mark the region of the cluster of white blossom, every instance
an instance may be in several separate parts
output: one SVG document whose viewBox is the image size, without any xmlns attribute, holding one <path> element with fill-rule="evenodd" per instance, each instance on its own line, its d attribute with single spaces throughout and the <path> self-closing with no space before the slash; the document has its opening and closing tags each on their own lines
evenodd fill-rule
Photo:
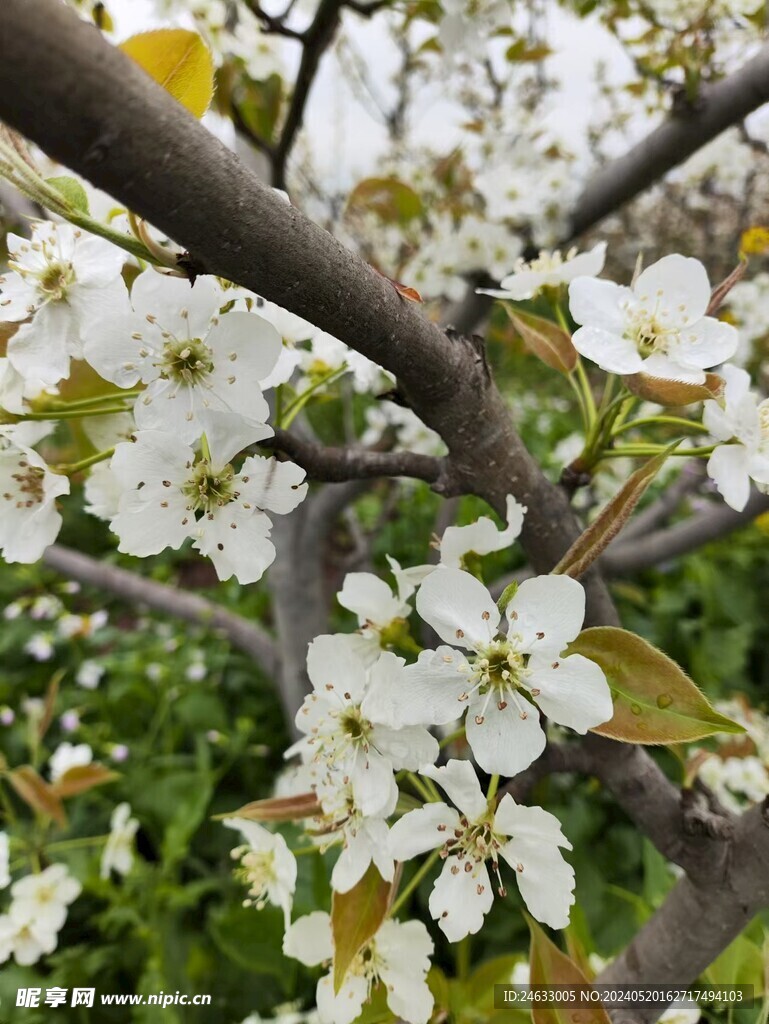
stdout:
<svg viewBox="0 0 769 1024">
<path fill-rule="evenodd" d="M 337 599 L 358 617 L 357 633 L 321 635 L 310 644 L 306 667 L 313 688 L 295 718 L 301 737 L 285 754 L 300 761 L 278 790 L 282 798 L 309 792 L 316 801 L 306 834 L 319 851 L 338 850 L 330 881 L 335 893 L 349 893 L 373 866 L 385 882 L 394 883 L 396 864 L 429 853 L 444 863 L 429 900 L 430 914 L 451 943 L 479 931 L 497 893 L 506 895 L 503 875 L 509 867 L 531 915 L 555 928 L 566 927 L 573 899 L 574 873 L 560 851 L 571 848 L 556 818 L 541 808 L 518 805 L 509 793 L 497 796 L 498 777 L 511 778 L 537 758 L 546 744 L 539 713 L 582 734 L 613 716 L 610 689 L 599 666 L 579 655 L 563 653 L 582 628 L 586 600 L 581 584 L 566 576 L 541 576 L 527 581 L 508 599 L 502 615 L 483 584 L 463 568 L 467 558 L 508 548 L 520 534 L 526 510 L 509 496 L 506 527 L 499 529 L 488 517 L 445 531 L 439 543 L 440 563 L 404 568 L 389 558 L 396 589 L 371 573 L 349 573 Z M 433 944 L 422 922 L 388 917 L 353 961 L 337 993 L 329 973 L 317 983 L 317 1004 L 321 1024 L 351 1024 L 377 981 L 385 984 L 389 1009 L 410 1024 L 426 1024 L 434 1001 L 425 980 Z M 251 905 L 276 904 L 289 922 L 297 874 L 296 862 L 283 837 L 250 820 L 231 818 L 224 823 L 241 831 L 248 844 L 233 851 Z M 334 960 L 334 945 L 328 914 L 316 912 L 292 922 L 285 933 L 284 952 L 310 966 Z M 452 759 L 440 764 L 440 746 L 429 729 L 444 726 L 462 732 L 461 723 L 476 763 L 492 777 L 486 794 L 471 761 Z M 412 665 L 389 648 L 415 649 L 408 625 L 414 596 L 416 611 L 444 643 L 435 650 L 423 650 Z M 429 796 L 421 807 L 399 801 L 401 787 Z"/>
<path fill-rule="evenodd" d="M 740 344 L 733 361 L 742 368 L 754 358 L 765 369 L 769 356 L 767 341 L 769 337 L 769 272 L 760 272 L 750 279 L 741 281 L 730 291 L 728 298 L 729 309 L 737 324 L 740 336 Z"/>
<path fill-rule="evenodd" d="M 64 864 L 53 864 L 39 872 L 25 876 L 10 884 L 11 901 L 6 911 L 0 915 L 0 964 L 6 961 L 12 956 L 21 967 L 34 964 L 44 955 L 52 953 L 57 945 L 59 933 L 65 923 L 69 906 L 81 892 L 81 884 L 70 875 Z M 0 888 L 8 887 L 10 881 L 8 858 L 8 839 L 5 833 L 0 833 Z"/>
<path fill-rule="evenodd" d="M 732 743 L 722 753 L 721 749 L 727 741 L 725 737 L 716 737 L 718 745 L 715 751 L 693 750 L 693 757 L 698 766 L 697 775 L 715 794 L 721 803 L 730 810 L 739 813 L 752 804 L 759 803 L 769 795 L 769 718 L 756 709 L 748 707 L 740 698 L 716 703 L 716 707 L 719 712 L 730 716 L 745 729 L 746 738 L 736 746 Z"/>
</svg>

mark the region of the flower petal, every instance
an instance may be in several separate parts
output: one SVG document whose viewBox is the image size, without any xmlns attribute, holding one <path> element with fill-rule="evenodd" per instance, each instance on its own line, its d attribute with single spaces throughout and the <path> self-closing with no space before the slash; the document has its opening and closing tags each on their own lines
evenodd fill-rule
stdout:
<svg viewBox="0 0 769 1024">
<path fill-rule="evenodd" d="M 499 612 L 493 599 L 484 585 L 469 573 L 456 569 L 446 568 L 427 577 L 417 593 L 416 606 L 420 615 L 437 633 L 445 642 L 469 649 L 488 644 L 498 631 Z"/>
<path fill-rule="evenodd" d="M 691 323 L 703 317 L 710 301 L 711 290 L 706 270 L 699 260 L 671 253 L 650 266 L 640 274 L 633 288 L 635 295 L 639 301 L 653 305 L 660 299 L 666 308 L 678 311 L 683 305 L 686 322 Z"/>
<path fill-rule="evenodd" d="M 538 653 L 542 651 L 560 653 L 566 645 L 576 638 L 582 627 L 585 613 L 585 590 L 579 582 L 566 575 L 542 575 L 523 581 L 505 611 L 510 625 L 509 633 L 520 637 L 521 649 L 528 653 Z"/>
<path fill-rule="evenodd" d="M 725 444 L 717 447 L 708 459 L 707 472 L 728 505 L 739 513 L 746 506 L 750 493 L 750 478 L 748 472 L 748 451 L 743 444 Z"/>
<path fill-rule="evenodd" d="M 515 703 L 511 702 L 501 711 L 493 700 L 483 709 L 485 698 L 481 697 L 470 706 L 466 722 L 466 735 L 478 765 L 488 773 L 511 777 L 526 768 L 538 758 L 544 749 L 546 742 L 545 734 L 540 724 L 538 709 L 527 702 L 524 712 L 520 712 Z"/>
<path fill-rule="evenodd" d="M 451 759 L 442 767 L 429 766 L 423 767 L 419 773 L 434 780 L 446 793 L 455 805 L 471 820 L 476 820 L 485 813 L 487 805 L 475 769 L 468 760 Z"/>
<path fill-rule="evenodd" d="M 459 825 L 459 816 L 456 810 L 443 803 L 433 802 L 405 814 L 390 828 L 388 840 L 388 849 L 392 857 L 399 861 L 409 860 L 430 850 L 439 848 Z"/>
<path fill-rule="evenodd" d="M 578 654 L 561 657 L 551 663 L 546 659 L 533 658 L 529 666 L 533 671 L 526 681 L 527 688 L 540 691 L 533 698 L 547 717 L 582 734 L 594 727 L 611 719 L 614 710 L 609 686 L 602 670 L 596 663 Z"/>
<path fill-rule="evenodd" d="M 429 911 L 451 943 L 456 942 L 479 931 L 493 903 L 493 891 L 485 863 L 476 864 L 473 871 L 465 871 L 463 863 L 455 857 L 448 857 L 444 863 L 443 870 L 436 881 L 429 899 Z"/>
</svg>

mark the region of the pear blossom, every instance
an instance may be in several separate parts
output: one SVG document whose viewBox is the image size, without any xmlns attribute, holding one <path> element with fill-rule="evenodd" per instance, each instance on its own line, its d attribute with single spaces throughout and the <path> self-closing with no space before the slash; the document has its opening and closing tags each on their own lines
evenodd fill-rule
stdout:
<svg viewBox="0 0 769 1024">
<path fill-rule="evenodd" d="M 24 435 L 14 428 L 0 428 L 0 551 L 7 562 L 36 562 L 48 546 L 54 542 L 61 528 L 62 518 L 56 507 L 56 498 L 69 493 L 70 485 L 66 476 L 52 472 L 39 454 L 21 441 Z"/>
<path fill-rule="evenodd" d="M 562 656 L 561 651 L 580 633 L 586 609 L 583 586 L 566 575 L 544 575 L 524 581 L 506 608 L 507 635 L 499 633 L 499 611 L 487 588 L 468 572 L 444 567 L 427 578 L 418 592 L 416 603 L 418 612 L 446 644 L 420 653 L 418 661 L 393 678 L 388 688 L 379 688 L 370 698 L 368 710 L 393 727 L 422 724 L 445 725 L 458 719 L 467 707 L 466 736 L 478 764 L 487 772 L 510 777 L 528 767 L 543 751 L 547 739 L 539 721 L 539 709 L 555 722 L 583 733 L 612 717 L 613 709 L 609 687 L 600 666 L 580 655 Z"/>
<path fill-rule="evenodd" d="M 23 647 L 23 651 L 39 662 L 49 661 L 53 655 L 55 650 L 54 641 L 52 635 L 48 633 L 36 633 L 27 640 Z"/>
<path fill-rule="evenodd" d="M 296 859 L 289 849 L 284 838 L 278 833 L 273 833 L 256 822 L 241 818 L 225 818 L 223 823 L 226 827 L 240 831 L 247 844 L 231 851 L 232 858 L 238 861 L 237 876 L 248 888 L 248 897 L 244 902 L 244 906 L 254 906 L 261 910 L 268 902 L 283 909 L 285 927 L 289 926 L 292 903 L 296 886 L 297 870 Z"/>
<path fill-rule="evenodd" d="M 98 686 L 104 674 L 105 670 L 104 666 L 95 661 L 90 659 L 85 659 L 79 666 L 75 675 L 75 682 L 80 686 L 89 690 L 95 690 Z"/>
<path fill-rule="evenodd" d="M 481 516 L 473 523 L 466 526 L 451 526 L 444 531 L 439 545 L 441 565 L 453 568 L 461 568 L 463 557 L 468 554 L 484 555 L 510 547 L 520 534 L 526 509 L 512 495 L 508 495 L 506 501 L 507 506 L 506 527 L 500 531 L 489 517 Z"/>
<path fill-rule="evenodd" d="M 308 647 L 307 670 L 314 689 L 305 699 L 296 717 L 296 725 L 305 736 L 286 752 L 286 758 L 299 753 L 303 760 L 339 772 L 342 778 L 349 778 L 356 807 L 364 815 L 380 815 L 385 807 L 390 806 L 395 785 L 393 772 L 402 769 L 414 770 L 437 759 L 438 743 L 427 730 L 418 726 L 391 728 L 368 711 L 371 696 L 380 690 L 386 691 L 402 676 L 404 660 L 384 651 L 370 668 L 346 635 L 319 635 Z"/>
<path fill-rule="evenodd" d="M 392 375 L 374 362 L 326 332 L 318 331 L 312 338 L 310 350 L 302 350 L 300 365 L 306 375 L 324 375 L 344 367 L 352 374 L 353 389 L 358 393 L 365 394 L 392 384 L 393 379 Z"/>
<path fill-rule="evenodd" d="M 0 889 L 6 888 L 10 884 L 11 878 L 9 871 L 9 841 L 8 834 L 4 831 L 0 833 Z"/>
<path fill-rule="evenodd" d="M 408 599 L 414 592 L 414 586 L 408 583 L 401 572 L 400 579 L 396 576 L 397 592 L 393 592 L 384 580 L 372 573 L 347 573 L 341 590 L 336 597 L 341 606 L 355 613 L 358 619 L 360 643 L 357 650 L 368 663 L 376 660 L 381 650 L 407 633 L 407 620 L 411 610 Z"/>
<path fill-rule="evenodd" d="M 269 410 L 257 383 L 272 371 L 282 347 L 276 330 L 258 314 L 236 311 L 219 315 L 228 298 L 214 278 L 202 277 L 192 287 L 182 279 L 162 276 L 149 268 L 134 281 L 131 292 L 131 311 L 94 320 L 86 333 L 84 347 L 86 360 L 106 379 L 123 388 L 134 388 L 140 382 L 148 386 L 134 406 L 136 425 L 143 430 L 167 430 L 189 444 L 211 431 L 222 413 L 237 416 L 256 427 L 262 438 L 270 434 L 263 429 Z"/>
<path fill-rule="evenodd" d="M 15 921 L 34 922 L 37 927 L 49 932 L 58 932 L 64 925 L 69 905 L 79 896 L 82 888 L 81 883 L 71 876 L 66 866 L 62 864 L 53 864 L 38 873 L 28 875 L 14 882 L 10 889 L 12 900 L 10 912 Z"/>
<path fill-rule="evenodd" d="M 724 391 L 723 404 L 715 400 L 705 400 L 703 410 L 703 423 L 717 441 L 728 442 L 717 446 L 708 460 L 707 471 L 728 505 L 740 512 L 747 504 L 752 479 L 763 489 L 769 486 L 769 399 L 759 402 L 758 395 L 750 390 L 750 376 L 746 371 L 734 366 L 724 366 L 721 372 L 726 382 Z"/>
<path fill-rule="evenodd" d="M 117 445 L 110 467 L 123 491 L 110 526 L 120 539 L 119 550 L 141 556 L 156 554 L 167 547 L 178 548 L 188 538 L 193 538 L 193 546 L 212 561 L 220 581 L 235 576 L 242 584 L 256 582 L 275 558 L 275 549 L 269 539 L 272 524 L 265 510 L 285 515 L 303 500 L 307 490 L 303 470 L 294 464 L 256 456 L 246 457 L 238 473 L 228 461 L 240 447 L 240 439 L 235 439 L 229 449 L 212 447 L 211 459 L 196 456 L 193 450 L 176 437 L 157 431 L 139 431 L 134 442 Z"/>
<path fill-rule="evenodd" d="M 486 294 L 497 298 L 518 301 L 532 299 L 546 287 L 555 288 L 568 284 L 578 276 L 596 277 L 603 270 L 607 246 L 605 242 L 600 242 L 588 252 L 581 253 L 574 247 L 563 256 L 559 250 L 551 252 L 541 251 L 535 259 L 529 261 L 519 258 L 510 274 L 502 279 L 499 289 L 478 289 L 479 294 Z"/>
<path fill-rule="evenodd" d="M 348 969 L 339 992 L 334 993 L 333 972 L 324 975 L 318 982 L 316 992 L 317 1007 L 321 1024 L 351 1024 L 359 1015 L 377 983 L 384 984 L 387 994 L 387 1005 L 396 1016 L 410 1024 L 426 1024 L 432 1012 L 434 1000 L 426 979 L 434 946 L 424 924 L 416 920 L 403 922 L 388 918 L 380 926 L 376 933 L 356 955 Z M 311 967 L 333 960 L 334 948 L 330 916 L 321 910 L 297 919 L 286 932 L 283 945 L 283 953 Z"/>
<path fill-rule="evenodd" d="M 112 871 L 124 876 L 128 874 L 133 866 L 134 856 L 133 847 L 136 833 L 139 827 L 138 819 L 131 817 L 131 809 L 129 803 L 123 802 L 115 807 L 111 817 L 110 832 L 102 854 L 100 865 L 100 876 L 107 879 Z"/>
<path fill-rule="evenodd" d="M 37 398 L 44 389 L 43 382 L 24 378 L 13 365 L 8 358 L 0 358 L 0 408 L 16 414 L 23 414 L 26 410 L 26 399 Z M 0 320 L 2 317 L 2 310 L 0 310 Z"/>
<path fill-rule="evenodd" d="M 705 370 L 731 358 L 738 348 L 738 334 L 733 326 L 706 315 L 711 293 L 706 270 L 698 260 L 672 253 L 643 271 L 630 288 L 590 276 L 575 277 L 569 288 L 571 314 L 581 327 L 573 334 L 573 343 L 578 352 L 609 372 L 627 375 L 641 372 L 649 376 L 695 383 L 705 382 Z"/>
<path fill-rule="evenodd" d="M 74 745 L 68 742 L 64 742 L 58 746 L 49 759 L 49 773 L 51 781 L 55 783 L 71 769 L 85 766 L 91 763 L 93 759 L 93 752 L 90 746 L 86 743 Z"/>
<path fill-rule="evenodd" d="M 0 963 L 5 962 L 12 955 L 19 966 L 29 966 L 37 962 L 41 956 L 49 954 L 55 950 L 58 939 L 58 931 L 46 926 L 45 922 L 30 917 L 16 905 L 12 903 L 7 913 L 0 915 Z"/>
<path fill-rule="evenodd" d="M 68 224 L 46 222 L 34 223 L 30 241 L 10 233 L 7 237 L 10 270 L 0 277 L 0 320 L 15 322 L 24 321 L 8 343 L 7 356 L 14 369 L 24 378 L 54 384 L 68 376 L 71 358 L 83 358 L 82 335 L 90 321 L 114 314 L 127 305 L 127 292 L 120 273 L 126 258 L 122 249 Z"/>
<path fill-rule="evenodd" d="M 505 794 L 495 809 L 486 801 L 473 766 L 467 761 L 450 760 L 444 767 L 425 767 L 420 773 L 438 782 L 456 806 L 434 802 L 404 815 L 391 829 L 389 841 L 393 857 L 402 861 L 434 849 L 440 849 L 444 865 L 430 896 L 429 911 L 449 940 L 454 942 L 479 931 L 493 903 L 493 887 L 487 863 L 498 880 L 499 896 L 506 895 L 500 873 L 500 857 L 513 869 L 520 892 L 529 910 L 536 919 L 554 928 L 564 928 L 568 924 L 575 880 L 573 868 L 563 858 L 559 848 L 572 849 L 556 817 L 539 807 L 528 807 L 517 804 L 510 794 Z"/>
<path fill-rule="evenodd" d="M 324 850 L 336 842 L 341 842 L 342 849 L 332 871 L 331 884 L 333 891 L 344 893 L 355 887 L 373 862 L 384 881 L 392 881 L 394 873 L 394 862 L 388 848 L 388 829 L 385 819 L 395 811 L 398 795 L 397 786 L 391 787 L 389 801 L 381 809 L 377 816 L 365 816 L 356 805 L 352 784 L 348 776 L 339 777 L 340 772 L 331 772 L 317 781 L 313 786 L 324 814 L 315 818 L 312 825 L 312 835 L 318 834 L 316 840 Z"/>
</svg>

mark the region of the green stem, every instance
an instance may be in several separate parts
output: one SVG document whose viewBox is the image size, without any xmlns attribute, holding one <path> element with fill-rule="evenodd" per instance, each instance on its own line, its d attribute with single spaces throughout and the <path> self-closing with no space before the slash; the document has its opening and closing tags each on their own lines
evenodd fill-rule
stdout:
<svg viewBox="0 0 769 1024">
<path fill-rule="evenodd" d="M 439 749 L 443 749 L 447 746 L 459 739 L 465 737 L 465 728 L 463 725 L 439 742 Z"/>
<path fill-rule="evenodd" d="M 582 390 L 575 378 L 573 373 L 569 373 L 567 378 L 578 400 L 584 430 L 587 434 L 590 428 L 589 416 L 587 407 Z"/>
<path fill-rule="evenodd" d="M 639 427 L 658 424 L 678 426 L 707 433 L 709 429 L 701 423 L 681 417 L 663 415 L 659 416 L 644 417 L 639 419 L 628 421 L 614 428 L 611 437 L 617 436 L 629 430 Z"/>
<path fill-rule="evenodd" d="M 390 915 L 394 916 L 430 871 L 438 859 L 440 854 L 440 849 L 433 851 L 430 855 L 423 863 L 400 893 L 390 908 Z"/>
<path fill-rule="evenodd" d="M 466 980 L 469 974 L 470 968 L 471 953 L 470 944 L 470 935 L 463 938 L 456 946 L 455 960 L 457 977 L 461 981 Z"/>
<path fill-rule="evenodd" d="M 109 834 L 98 836 L 80 837 L 58 841 L 45 845 L 46 852 L 67 850 L 83 848 L 94 845 L 102 845 L 106 843 L 109 838 Z"/>
<path fill-rule="evenodd" d="M 141 390 L 132 390 L 100 395 L 73 401 L 61 402 L 54 402 L 44 407 L 39 407 L 35 410 L 42 413 L 48 410 L 57 414 L 63 411 L 79 409 L 86 409 L 92 406 L 98 406 L 101 402 L 123 401 L 132 399 L 139 396 L 143 393 Z"/>
<path fill-rule="evenodd" d="M 304 392 L 292 401 L 283 412 L 282 428 L 287 429 L 302 409 L 314 392 L 325 385 L 331 383 L 343 375 L 348 369 L 347 365 L 343 364 L 342 366 L 329 372 L 307 388 Z"/>
<path fill-rule="evenodd" d="M 425 801 L 426 802 L 434 802 L 434 798 L 427 785 L 427 780 L 423 780 L 414 772 L 409 771 L 405 773 L 414 788 Z"/>
<path fill-rule="evenodd" d="M 129 407 L 122 405 L 95 408 L 77 409 L 66 409 L 55 411 L 26 413 L 18 416 L 18 421 L 38 421 L 72 419 L 115 414 L 130 411 Z"/>
<path fill-rule="evenodd" d="M 495 799 L 499 784 L 500 778 L 498 774 L 493 774 L 490 779 L 489 786 L 487 792 L 487 801 L 490 805 Z"/>
<path fill-rule="evenodd" d="M 211 451 L 207 437 L 205 433 L 203 433 L 200 440 L 201 447 L 201 451 L 205 460 L 210 464 L 212 461 Z"/>
<path fill-rule="evenodd" d="M 579 358 L 576 368 L 576 372 L 585 397 L 590 425 L 594 423 L 597 417 L 595 402 L 590 384 L 582 360 Z"/>
</svg>

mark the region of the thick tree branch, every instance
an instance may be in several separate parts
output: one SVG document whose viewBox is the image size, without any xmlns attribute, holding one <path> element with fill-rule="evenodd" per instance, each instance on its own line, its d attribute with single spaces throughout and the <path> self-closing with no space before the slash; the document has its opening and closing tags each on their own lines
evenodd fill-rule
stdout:
<svg viewBox="0 0 769 1024">
<path fill-rule="evenodd" d="M 448 482 L 444 478 L 443 459 L 410 452 L 387 452 L 364 448 L 344 447 L 327 447 L 278 429 L 273 436 L 260 443 L 261 445 L 286 454 L 307 472 L 309 479 L 338 483 L 351 480 L 387 477 L 408 477 L 418 479 L 432 484 L 444 480 L 441 490 L 447 490 Z"/>
<path fill-rule="evenodd" d="M 645 190 L 730 126 L 740 124 L 744 118 L 769 100 L 769 43 L 740 69 L 718 82 L 703 85 L 695 107 L 685 106 L 671 114 L 655 129 L 625 154 L 591 175 L 587 186 L 575 203 L 568 234 L 561 242 L 566 245 Z M 490 297 L 476 294 L 474 283 L 446 319 L 464 334 L 473 331 L 490 309 L 493 301 Z"/>
<path fill-rule="evenodd" d="M 743 511 L 738 513 L 723 503 L 671 526 L 644 536 L 637 536 L 626 542 L 621 534 L 619 543 L 609 547 L 600 559 L 601 569 L 605 575 L 618 576 L 648 568 L 695 550 L 712 541 L 723 537 L 749 523 L 758 516 L 769 511 L 769 496 L 754 492 Z"/>
<path fill-rule="evenodd" d="M 133 572 L 116 567 L 60 545 L 56 544 L 46 549 L 42 560 L 47 566 L 68 578 L 108 592 L 131 603 L 145 605 L 166 615 L 209 628 L 217 629 L 224 633 L 234 646 L 251 657 L 267 676 L 273 676 L 277 669 L 277 654 L 272 640 L 260 626 L 201 597 L 143 577 Z"/>
</svg>

